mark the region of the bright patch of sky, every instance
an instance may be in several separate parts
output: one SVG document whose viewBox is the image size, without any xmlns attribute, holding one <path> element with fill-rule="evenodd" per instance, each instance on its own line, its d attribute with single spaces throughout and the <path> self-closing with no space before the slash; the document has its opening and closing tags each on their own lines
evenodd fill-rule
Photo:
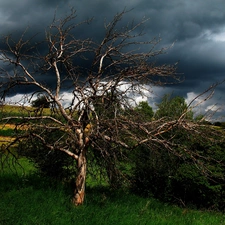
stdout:
<svg viewBox="0 0 225 225">
<path fill-rule="evenodd" d="M 225 28 L 221 29 L 219 33 L 213 33 L 212 31 L 208 30 L 204 32 L 203 36 L 204 36 L 209 40 L 211 40 L 217 42 L 225 42 Z"/>
</svg>

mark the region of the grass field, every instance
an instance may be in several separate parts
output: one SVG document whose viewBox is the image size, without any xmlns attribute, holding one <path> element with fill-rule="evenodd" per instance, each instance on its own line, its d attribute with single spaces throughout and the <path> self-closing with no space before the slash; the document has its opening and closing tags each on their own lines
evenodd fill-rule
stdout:
<svg viewBox="0 0 225 225">
<path fill-rule="evenodd" d="M 152 198 L 143 198 L 130 193 L 126 190 L 112 191 L 106 186 L 99 186 L 98 182 L 94 182 L 89 176 L 87 187 L 87 192 L 84 205 L 79 207 L 73 206 L 71 202 L 72 192 L 72 188 L 55 181 L 47 179 L 38 175 L 33 165 L 27 159 L 23 158 L 19 159 L 19 164 L 12 158 L 5 158 L 6 152 L 0 150 L 0 225 L 65 225 L 72 225 L 76 224 L 80 225 L 102 225 L 106 224 L 113 225 L 140 225 L 144 224 L 151 225 L 225 225 L 225 215 L 221 213 L 181 208 L 160 202 Z M 0 145 L 12 140 L 11 136 L 14 131 L 15 125 L 11 124 L 0 124 Z M 4 109 L 4 113 L 9 113 L 17 115 L 20 108 L 8 106 Z"/>
<path fill-rule="evenodd" d="M 124 191 L 111 192 L 107 187 L 87 187 L 87 194 L 84 206 L 76 207 L 71 204 L 71 189 L 55 181 L 51 181 L 36 174 L 33 166 L 24 158 L 19 161 L 23 168 L 15 164 L 12 170 L 6 165 L 0 174 L 0 224 L 3 225 L 50 225 L 91 224 L 99 225 L 103 224 L 128 225 L 146 224 L 151 225 L 221 225 L 225 224 L 225 216 L 221 213 L 193 210 L 161 203 L 154 199 L 148 198 L 142 198 Z"/>
</svg>

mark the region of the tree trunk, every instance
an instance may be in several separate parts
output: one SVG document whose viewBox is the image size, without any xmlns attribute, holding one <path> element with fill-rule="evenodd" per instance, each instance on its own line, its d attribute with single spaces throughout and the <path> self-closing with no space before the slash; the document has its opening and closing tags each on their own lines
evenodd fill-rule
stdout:
<svg viewBox="0 0 225 225">
<path fill-rule="evenodd" d="M 80 152 L 78 156 L 77 163 L 77 170 L 76 185 L 74 193 L 73 202 L 76 206 L 81 205 L 83 204 L 85 195 L 86 176 L 87 170 L 87 164 L 86 155 L 89 144 L 89 139 L 88 135 L 90 134 L 90 128 L 86 130 L 87 124 L 83 132 L 81 129 L 77 129 L 76 132 L 78 136 L 79 140 Z"/>
<path fill-rule="evenodd" d="M 85 191 L 86 175 L 86 150 L 84 149 L 82 150 L 78 158 L 77 164 L 78 168 L 78 171 L 76 179 L 76 185 L 74 193 L 73 203 L 77 206 L 83 204 L 85 195 Z"/>
</svg>

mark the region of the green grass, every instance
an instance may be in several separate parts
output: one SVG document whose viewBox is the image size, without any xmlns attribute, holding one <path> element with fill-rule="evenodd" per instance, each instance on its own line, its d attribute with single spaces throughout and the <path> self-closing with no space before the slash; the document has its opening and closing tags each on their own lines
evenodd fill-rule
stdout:
<svg viewBox="0 0 225 225">
<path fill-rule="evenodd" d="M 26 116 L 28 115 L 28 111 L 30 111 L 31 107 L 24 107 L 18 106 L 8 105 L 4 105 L 0 107 L 1 116 Z"/>
<path fill-rule="evenodd" d="M 220 225 L 225 224 L 225 216 L 221 213 L 202 211 L 197 211 L 189 209 L 185 209 L 163 203 L 151 198 L 142 198 L 122 190 L 114 192 L 110 191 L 107 187 L 101 187 L 97 186 L 87 187 L 87 193 L 84 205 L 77 208 L 71 204 L 71 195 L 72 191 L 70 188 L 58 183 L 39 176 L 35 172 L 34 167 L 25 159 L 21 159 L 20 162 L 24 169 L 16 164 L 14 166 L 17 172 L 6 167 L 0 174 L 0 225 L 38 225 L 36 224 L 45 225 L 62 225 L 79 224 L 86 225 L 90 224 L 97 225 L 105 224 L 126 225 L 139 225 L 137 224 L 158 225 Z"/>
<path fill-rule="evenodd" d="M 23 117 L 32 116 L 37 115 L 37 108 L 32 107 L 28 106 L 24 106 L 8 105 L 4 105 L 0 107 L 0 120 L 2 119 L 4 120 L 0 121 L 1 123 L 5 123 L 7 121 L 2 118 L 9 117 L 17 117 L 19 118 L 15 118 L 8 120 L 8 122 L 16 124 L 16 123 L 20 123 Z M 51 110 L 48 108 L 44 108 L 42 111 L 43 115 L 49 115 L 51 114 Z M 40 115 L 40 110 L 39 113 Z"/>
<path fill-rule="evenodd" d="M 15 130 L 13 129 L 9 129 L 5 130 L 1 129 L 0 132 L 0 136 L 13 136 L 15 134 Z M 17 130 L 17 135 L 19 133 Z"/>
</svg>

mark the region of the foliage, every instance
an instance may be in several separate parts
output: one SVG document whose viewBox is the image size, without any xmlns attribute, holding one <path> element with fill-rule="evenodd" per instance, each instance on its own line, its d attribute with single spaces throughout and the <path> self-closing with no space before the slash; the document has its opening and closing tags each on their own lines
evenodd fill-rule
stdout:
<svg viewBox="0 0 225 225">
<path fill-rule="evenodd" d="M 145 195 L 151 195 L 164 201 L 175 202 L 183 206 L 192 205 L 199 207 L 210 208 L 224 210 L 225 189 L 224 185 L 225 181 L 225 168 L 224 166 L 225 162 L 224 151 L 225 143 L 220 141 L 216 144 L 213 145 L 209 139 L 207 142 L 203 141 L 201 137 L 187 136 L 184 132 L 181 136 L 177 136 L 174 141 L 177 143 L 182 142 L 182 146 L 185 144 L 187 149 L 192 149 L 199 163 L 196 165 L 193 155 L 189 155 L 187 151 L 185 152 L 177 146 L 177 147 L 174 146 L 177 155 L 171 155 L 170 152 L 166 151 L 160 145 L 151 149 L 145 146 L 138 148 L 135 156 L 136 162 L 134 173 L 135 177 L 134 190 Z M 209 132 L 210 128 L 208 126 L 205 132 Z"/>
<path fill-rule="evenodd" d="M 214 123 L 214 125 L 222 129 L 225 129 L 225 122 L 220 122 L 218 121 Z"/>
<path fill-rule="evenodd" d="M 146 145 L 145 143 L 137 148 L 133 154 L 132 159 L 135 163 L 133 168 L 134 174 L 133 181 L 133 189 L 135 193 L 140 193 L 143 195 L 151 195 L 165 201 L 176 202 L 184 206 L 191 204 L 199 207 L 214 208 L 224 210 L 225 189 L 224 185 L 225 181 L 225 162 L 224 151 L 225 143 L 223 137 L 223 132 L 204 122 L 198 123 L 202 126 L 197 126 L 197 122 L 192 123 L 193 113 L 188 108 L 183 98 L 179 97 L 171 98 L 166 94 L 158 105 L 158 109 L 155 115 L 156 119 L 167 120 L 183 120 L 184 124 L 181 126 L 175 126 L 167 132 L 162 132 L 161 135 L 167 140 L 172 140 L 172 145 L 170 151 L 165 145 L 166 141 L 161 143 L 157 142 L 153 145 Z M 189 132 L 182 126 L 189 126 L 193 133 Z M 193 131 L 198 130 L 198 132 Z"/>
<path fill-rule="evenodd" d="M 44 95 L 39 95 L 38 94 L 37 99 L 33 100 L 31 104 L 33 106 L 31 107 L 44 108 L 48 108 L 50 107 L 50 103 L 48 98 Z"/>
<path fill-rule="evenodd" d="M 2 130 L 1 128 L 0 132 L 0 136 L 13 136 L 15 132 L 14 129 L 12 129 Z"/>
<path fill-rule="evenodd" d="M 142 117 L 142 120 L 145 120 L 147 123 L 147 121 L 151 121 L 153 117 L 154 113 L 152 108 L 147 102 L 141 101 L 143 102 L 139 102 L 139 103 L 135 108 L 136 113 L 137 111 L 137 118 L 138 116 Z"/>
<path fill-rule="evenodd" d="M 179 96 L 173 97 L 171 95 L 167 94 L 165 94 L 162 99 L 160 103 L 156 106 L 158 106 L 157 112 L 156 110 L 155 118 L 169 117 L 172 118 L 177 119 L 183 114 L 185 114 L 185 118 L 188 119 L 193 119 L 193 112 L 189 110 L 184 98 Z"/>
<path fill-rule="evenodd" d="M 35 166 L 42 175 L 59 180 L 65 180 L 71 181 L 75 179 L 76 169 L 76 163 L 74 166 L 74 160 L 62 152 L 53 150 L 46 149 L 46 147 L 40 140 L 33 138 L 29 138 L 29 139 L 20 143 L 18 147 L 17 152 L 20 156 L 25 156 L 33 162 Z M 62 132 L 57 130 L 47 132 L 49 131 L 42 132 L 42 138 L 45 138 L 46 142 L 50 143 L 57 142 L 61 138 Z M 32 133 L 34 129 L 36 133 L 38 133 L 37 128 L 32 128 Z M 31 133 L 31 130 L 27 131 Z"/>
</svg>

